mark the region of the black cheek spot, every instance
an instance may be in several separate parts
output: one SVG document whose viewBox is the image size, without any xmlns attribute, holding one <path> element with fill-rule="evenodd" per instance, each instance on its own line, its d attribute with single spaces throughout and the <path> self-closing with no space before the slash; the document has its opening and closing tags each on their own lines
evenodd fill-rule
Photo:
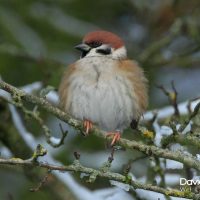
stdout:
<svg viewBox="0 0 200 200">
<path fill-rule="evenodd" d="M 101 54 L 106 55 L 111 54 L 111 48 L 107 47 L 109 48 L 101 49 L 101 48 L 96 50 L 96 52 Z"/>
</svg>

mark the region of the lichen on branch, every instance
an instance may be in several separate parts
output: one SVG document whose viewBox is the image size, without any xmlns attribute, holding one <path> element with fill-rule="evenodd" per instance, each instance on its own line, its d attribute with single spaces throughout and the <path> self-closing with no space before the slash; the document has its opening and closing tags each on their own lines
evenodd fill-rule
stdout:
<svg viewBox="0 0 200 200">
<path fill-rule="evenodd" d="M 124 175 L 116 173 L 110 171 L 110 165 L 106 165 L 106 170 L 99 170 L 86 167 L 80 164 L 79 160 L 77 159 L 71 165 L 65 166 L 58 166 L 51 164 L 40 162 L 37 161 L 37 155 L 43 156 L 45 155 L 36 153 L 41 151 L 36 151 L 34 156 L 30 159 L 26 160 L 18 159 L 0 159 L 0 164 L 5 164 L 25 166 L 32 166 L 44 168 L 51 170 L 67 171 L 82 172 L 88 174 L 90 180 L 95 181 L 96 177 L 103 177 L 109 180 L 113 180 L 128 184 L 133 188 L 136 189 L 138 188 L 158 192 L 166 195 L 180 197 L 196 199 L 200 198 L 195 194 L 191 192 L 186 192 L 177 190 L 169 189 L 165 189 L 158 186 L 154 186 L 149 184 L 142 184 L 129 178 L 126 178 L 130 175 Z M 11 94 L 13 100 L 9 102 L 12 103 L 16 106 L 24 110 L 24 113 L 28 112 L 23 105 L 23 101 L 28 102 L 38 107 L 55 116 L 59 119 L 65 122 L 80 132 L 84 134 L 83 124 L 82 121 L 77 120 L 73 118 L 69 115 L 50 103 L 44 98 L 38 97 L 27 93 L 1 80 L 0 81 L 0 89 L 4 90 Z M 121 138 L 119 141 L 119 145 L 127 149 L 136 150 L 142 153 L 147 156 L 151 156 L 159 158 L 163 158 L 177 161 L 182 163 L 189 168 L 193 168 L 200 171 L 200 162 L 195 156 L 189 155 L 184 154 L 179 151 L 172 151 L 168 149 L 159 147 L 153 144 L 149 145 L 137 141 Z M 94 134 L 100 138 L 111 141 L 111 139 L 107 138 L 105 132 L 101 130 L 95 125 L 92 130 L 92 134 Z M 194 113 L 192 113 L 189 119 L 190 120 L 195 117 L 195 113 L 197 114 L 199 109 L 199 105 L 198 103 Z M 185 140 L 191 140 L 191 137 L 180 138 L 182 137 L 177 138 L 177 142 Z M 61 126 L 62 134 L 64 132 Z M 107 163 L 111 164 L 112 160 Z M 64 139 L 62 138 L 62 144 Z M 198 145 L 195 146 L 198 147 Z"/>
</svg>

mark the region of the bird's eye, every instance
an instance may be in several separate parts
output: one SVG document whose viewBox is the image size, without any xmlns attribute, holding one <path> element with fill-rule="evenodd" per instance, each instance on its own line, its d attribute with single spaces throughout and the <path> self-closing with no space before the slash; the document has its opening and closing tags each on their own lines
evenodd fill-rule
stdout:
<svg viewBox="0 0 200 200">
<path fill-rule="evenodd" d="M 90 47 L 94 48 L 98 47 L 102 45 L 102 43 L 98 41 L 96 41 L 87 43 Z"/>
</svg>

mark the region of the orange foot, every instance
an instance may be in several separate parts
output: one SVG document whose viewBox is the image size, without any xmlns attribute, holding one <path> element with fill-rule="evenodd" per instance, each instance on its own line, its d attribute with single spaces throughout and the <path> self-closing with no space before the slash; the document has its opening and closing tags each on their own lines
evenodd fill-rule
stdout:
<svg viewBox="0 0 200 200">
<path fill-rule="evenodd" d="M 120 132 L 116 131 L 117 132 L 108 132 L 106 136 L 107 137 L 108 137 L 112 136 L 113 138 L 111 143 L 111 147 L 112 146 L 117 143 L 120 139 L 121 135 Z"/>
<path fill-rule="evenodd" d="M 88 135 L 93 126 L 92 122 L 89 120 L 84 120 L 83 125 L 85 130 L 85 134 Z"/>
</svg>

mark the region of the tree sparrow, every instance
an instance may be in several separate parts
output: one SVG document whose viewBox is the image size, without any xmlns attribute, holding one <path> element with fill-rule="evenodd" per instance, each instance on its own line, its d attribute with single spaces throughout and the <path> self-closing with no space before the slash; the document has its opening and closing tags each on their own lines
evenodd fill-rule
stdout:
<svg viewBox="0 0 200 200">
<path fill-rule="evenodd" d="M 88 134 L 91 128 L 93 123 L 99 126 L 103 130 L 108 131 L 108 136 L 112 135 L 113 137 L 111 144 L 112 146 L 120 139 L 120 135 L 124 129 L 128 127 L 133 120 L 138 121 L 148 105 L 147 84 L 147 80 L 144 75 L 143 71 L 137 64 L 137 63 L 127 58 L 126 48 L 121 38 L 111 32 L 103 31 L 95 31 L 89 33 L 83 38 L 83 42 L 75 47 L 82 52 L 80 59 L 74 63 L 68 66 L 65 72 L 59 88 L 60 104 L 65 111 L 75 118 L 84 121 L 85 134 Z"/>
</svg>

